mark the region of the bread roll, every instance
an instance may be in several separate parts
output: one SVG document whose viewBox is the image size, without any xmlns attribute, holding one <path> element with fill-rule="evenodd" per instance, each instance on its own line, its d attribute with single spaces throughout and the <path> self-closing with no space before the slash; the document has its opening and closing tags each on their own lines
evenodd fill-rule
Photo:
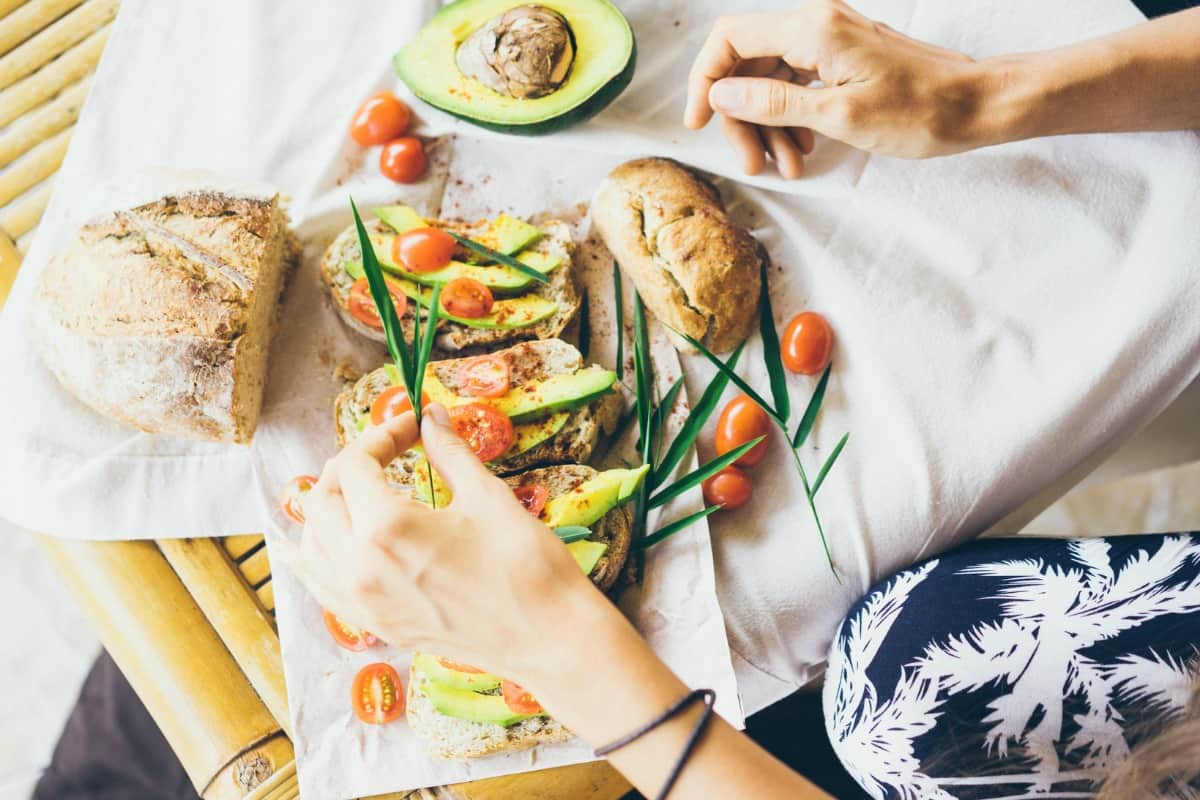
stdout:
<svg viewBox="0 0 1200 800">
<path fill-rule="evenodd" d="M 754 330 L 761 279 L 760 266 L 765 254 L 754 238 L 726 214 L 715 186 L 696 172 L 672 160 L 663 158 L 642 158 L 622 164 L 612 171 L 597 191 L 590 209 L 596 228 L 624 272 L 630 276 L 649 310 L 670 328 L 692 336 L 716 353 L 729 352 Z"/>
<path fill-rule="evenodd" d="M 102 414 L 148 432 L 218 441 L 249 442 L 257 425 L 278 298 L 298 251 L 278 194 L 229 193 L 207 188 L 165 196 L 132 208 L 105 214 L 82 227 L 72 242 L 45 267 L 32 315 L 34 339 L 46 365 L 78 399 Z"/>
</svg>

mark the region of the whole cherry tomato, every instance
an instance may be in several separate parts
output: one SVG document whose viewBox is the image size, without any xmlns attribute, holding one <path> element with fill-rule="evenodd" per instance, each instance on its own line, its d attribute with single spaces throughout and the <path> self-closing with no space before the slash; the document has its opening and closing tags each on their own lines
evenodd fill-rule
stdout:
<svg viewBox="0 0 1200 800">
<path fill-rule="evenodd" d="M 383 324 L 377 307 L 371 294 L 369 284 L 366 278 L 360 278 L 352 285 L 348 300 L 348 311 L 357 320 L 367 326 L 379 330 L 383 330 Z M 408 299 L 402 290 L 392 281 L 385 279 L 398 318 L 403 316 L 407 308 Z"/>
<path fill-rule="evenodd" d="M 491 311 L 494 304 L 494 298 L 490 290 L 483 283 L 471 278 L 461 277 L 448 282 L 442 289 L 440 302 L 444 310 L 451 315 L 462 318 L 475 319 L 487 316 Z"/>
<path fill-rule="evenodd" d="M 390 141 L 382 149 L 380 155 L 380 170 L 384 176 L 395 182 L 402 183 L 413 183 L 422 176 L 427 166 L 427 159 L 422 141 L 414 137 L 401 137 Z"/>
<path fill-rule="evenodd" d="M 395 264 L 409 272 L 418 273 L 436 272 L 447 266 L 451 261 L 457 245 L 456 241 L 445 231 L 437 228 L 428 227 L 411 230 L 398 236 L 393 240 L 391 255 Z"/>
<path fill-rule="evenodd" d="M 718 455 L 722 455 L 760 436 L 769 436 L 771 423 L 767 414 L 748 395 L 742 394 L 731 400 L 723 409 L 718 419 L 715 434 L 715 447 Z M 755 465 L 761 461 L 767 451 L 769 439 L 765 439 L 733 462 L 738 465 L 747 467 Z"/>
<path fill-rule="evenodd" d="M 814 312 L 804 312 L 794 317 L 787 325 L 781 342 L 783 363 L 791 371 L 800 374 L 811 375 L 821 373 L 830 362 L 833 346 L 833 332 L 828 322 L 821 314 Z"/>
<path fill-rule="evenodd" d="M 702 492 L 707 505 L 721 505 L 726 510 L 736 509 L 748 502 L 752 494 L 752 485 L 748 476 L 741 470 L 733 466 L 728 466 L 702 483 Z"/>
<path fill-rule="evenodd" d="M 361 146 L 379 145 L 401 136 L 406 131 L 411 120 L 411 111 L 406 104 L 387 91 L 381 91 L 370 96 L 356 111 L 351 123 L 350 134 L 353 140 Z"/>
<path fill-rule="evenodd" d="M 402 386 L 393 386 L 386 389 L 375 398 L 370 409 L 370 417 L 372 425 L 379 425 L 412 409 L 413 407 L 406 388 Z M 430 399 L 426 392 L 421 392 L 421 400 L 423 408 L 430 403 Z"/>
</svg>

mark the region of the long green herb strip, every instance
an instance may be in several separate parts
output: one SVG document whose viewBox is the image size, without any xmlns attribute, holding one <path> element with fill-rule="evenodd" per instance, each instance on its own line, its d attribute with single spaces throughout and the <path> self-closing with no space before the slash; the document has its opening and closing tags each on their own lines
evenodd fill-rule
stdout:
<svg viewBox="0 0 1200 800">
<path fill-rule="evenodd" d="M 699 401 L 694 405 L 676 437 L 668 448 L 666 454 L 647 479 L 654 489 L 668 480 L 693 444 L 704 425 L 715 409 L 729 381 L 727 374 L 720 372 L 706 388 Z M 736 364 L 744 348 L 744 341 L 729 357 L 725 363 L 732 369 Z"/>
<path fill-rule="evenodd" d="M 591 341 L 590 310 L 589 294 L 586 288 L 581 295 L 579 314 L 578 339 L 579 346 L 578 348 L 582 358 L 586 361 L 589 356 Z"/>
<path fill-rule="evenodd" d="M 617 338 L 616 363 L 616 370 L 619 380 L 623 382 L 624 378 L 624 341 L 625 337 L 624 320 L 623 287 L 618 263 L 614 260 L 612 268 L 613 274 L 615 306 L 615 318 Z"/>
<path fill-rule="evenodd" d="M 490 260 L 511 268 L 538 282 L 545 284 L 549 284 L 549 279 L 546 274 L 520 261 L 514 257 L 497 251 L 481 243 L 451 231 L 445 231 L 461 245 Z"/>
<path fill-rule="evenodd" d="M 414 327 L 411 345 L 405 342 L 402 327 L 375 252 L 355 203 L 351 197 L 350 203 L 357 230 L 364 271 L 384 328 L 388 350 L 395 362 L 410 400 L 418 428 L 422 417 L 422 389 L 426 368 L 431 355 L 440 309 L 440 286 L 434 286 L 424 332 L 422 331 L 421 304 L 415 302 Z M 431 463 L 426 459 L 431 505 L 437 506 Z"/>
<path fill-rule="evenodd" d="M 793 449 L 800 447 L 804 444 L 815 422 L 816 417 L 823 401 L 832 365 L 826 366 L 812 395 L 796 431 L 791 440 Z"/>
<path fill-rule="evenodd" d="M 760 306 L 759 310 L 760 332 L 763 343 L 764 353 L 780 353 L 780 346 L 775 326 L 774 317 L 769 295 L 767 261 L 764 257 L 760 262 Z M 791 405 L 784 365 L 781 358 L 767 357 L 766 363 L 774 406 L 777 415 L 785 420 L 789 418 L 791 413 Z"/>
<path fill-rule="evenodd" d="M 652 411 L 650 423 L 650 433 L 652 440 L 652 450 L 657 450 L 658 442 L 666 420 L 683 386 L 684 380 L 681 375 L 672 385 L 655 406 Z M 642 445 L 640 435 L 636 446 L 640 452 Z"/>
<path fill-rule="evenodd" d="M 760 436 L 716 458 L 650 497 L 647 507 L 652 508 L 661 506 L 711 477 L 733 463 L 751 449 L 765 439 L 765 436 Z"/>
<path fill-rule="evenodd" d="M 570 543 L 588 538 L 591 534 L 590 528 L 582 526 L 562 526 L 554 528 L 555 534 L 565 543 Z"/>
<path fill-rule="evenodd" d="M 812 486 L 812 495 L 815 496 L 823 483 L 826 476 L 843 449 L 848 440 L 849 434 L 847 431 L 841 438 L 835 446 L 831 454 L 822 466 L 815 479 Z"/>
<path fill-rule="evenodd" d="M 653 534 L 645 537 L 639 541 L 637 546 L 644 549 L 656 544 L 676 533 L 687 528 L 696 522 L 723 508 L 723 505 L 711 505 L 670 523 L 661 528 Z"/>
</svg>

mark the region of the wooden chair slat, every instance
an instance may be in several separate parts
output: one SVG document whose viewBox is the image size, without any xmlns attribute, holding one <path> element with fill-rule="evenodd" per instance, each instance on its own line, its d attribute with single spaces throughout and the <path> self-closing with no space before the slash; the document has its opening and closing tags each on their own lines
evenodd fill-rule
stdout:
<svg viewBox="0 0 1200 800">
<path fill-rule="evenodd" d="M 19 8 L 27 2 L 27 0 L 0 0 L 0 18 L 5 17 Z"/>
<path fill-rule="evenodd" d="M 112 20 L 116 14 L 119 0 L 87 0 L 83 4 L 0 58 L 0 88 L 4 88 L 31 74 Z"/>
<path fill-rule="evenodd" d="M 69 87 L 51 101 L 17 120 L 0 134 L 0 167 L 6 166 L 47 138 L 73 125 L 76 121 L 91 84 L 90 76 Z"/>
<path fill-rule="evenodd" d="M 0 213 L 0 230 L 12 238 L 22 237 L 31 232 L 40 220 L 50 199 L 53 183 L 53 178 L 44 181 L 32 190 L 28 191 L 12 203 Z"/>
<path fill-rule="evenodd" d="M 0 174 L 0 207 L 5 206 L 14 199 L 52 175 L 57 171 L 65 155 L 72 130 L 68 129 L 42 142 Z"/>
<path fill-rule="evenodd" d="M 0 19 L 0 55 L 7 52 L 22 42 L 28 39 L 70 10 L 80 4 L 81 0 L 31 0 L 12 13 Z"/>
<path fill-rule="evenodd" d="M 264 543 L 264 537 L 260 534 L 243 534 L 224 537 L 223 544 L 226 551 L 234 561 L 238 561 L 244 556 Z"/>
<path fill-rule="evenodd" d="M 28 77 L 0 91 L 0 127 L 8 125 L 28 111 L 44 103 L 66 87 L 76 82 L 93 71 L 107 42 L 111 26 L 105 26 L 92 33 L 81 42 Z"/>
</svg>

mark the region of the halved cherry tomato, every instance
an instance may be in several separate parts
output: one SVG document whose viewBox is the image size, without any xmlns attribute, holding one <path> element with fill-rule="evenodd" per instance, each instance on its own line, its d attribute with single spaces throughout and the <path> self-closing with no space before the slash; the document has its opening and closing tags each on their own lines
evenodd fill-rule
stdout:
<svg viewBox="0 0 1200 800">
<path fill-rule="evenodd" d="M 782 359 L 785 366 L 795 373 L 811 375 L 822 372 L 830 361 L 833 347 L 833 332 L 828 322 L 821 314 L 814 312 L 804 312 L 794 317 L 786 326 L 782 340 Z"/>
<path fill-rule="evenodd" d="M 459 369 L 458 381 L 464 394 L 475 397 L 499 397 L 506 394 L 510 387 L 510 369 L 508 361 L 502 356 L 494 354 L 479 356 L 466 360 Z"/>
<path fill-rule="evenodd" d="M 513 424 L 507 416 L 493 407 L 480 403 L 471 403 L 449 408 L 448 413 L 451 423 L 459 437 L 463 439 L 480 460 L 485 462 L 493 460 L 507 451 L 514 441 L 515 435 Z"/>
<path fill-rule="evenodd" d="M 443 308 L 450 314 L 457 317 L 473 319 L 486 316 L 490 313 L 494 303 L 494 298 L 489 288 L 480 282 L 471 278 L 461 277 L 448 282 L 443 288 L 440 301 Z"/>
<path fill-rule="evenodd" d="M 527 484 L 514 488 L 514 494 L 523 507 L 535 517 L 539 517 L 547 502 L 549 495 L 549 489 L 543 484 Z"/>
<path fill-rule="evenodd" d="M 413 407 L 406 388 L 402 386 L 392 386 L 385 390 L 373 401 L 370 411 L 370 417 L 372 425 L 380 425 L 390 419 L 412 410 Z M 423 408 L 431 402 L 427 393 L 421 392 L 421 402 Z"/>
<path fill-rule="evenodd" d="M 528 692 L 519 685 L 509 680 L 503 680 L 501 686 L 502 694 L 506 705 L 513 711 L 520 714 L 540 714 L 544 710 L 541 704 Z"/>
<path fill-rule="evenodd" d="M 289 481 L 279 499 L 280 507 L 292 520 L 301 525 L 306 524 L 302 506 L 303 496 L 317 483 L 317 477 L 310 475 L 299 475 Z"/>
<path fill-rule="evenodd" d="M 397 236 L 393 241 L 391 254 L 394 262 L 409 272 L 421 273 L 434 272 L 442 269 L 450 263 L 458 243 L 445 231 L 437 228 L 427 227 L 412 230 Z"/>
<path fill-rule="evenodd" d="M 748 502 L 752 494 L 752 485 L 748 476 L 741 470 L 733 466 L 728 466 L 702 483 L 702 492 L 707 505 L 722 505 L 726 511 L 738 508 Z"/>
<path fill-rule="evenodd" d="M 718 455 L 722 455 L 760 436 L 770 435 L 771 423 L 765 411 L 746 395 L 742 394 L 731 400 L 723 409 L 718 419 L 715 434 L 715 447 Z M 767 450 L 769 439 L 765 439 L 734 462 L 741 466 L 753 466 L 761 461 Z"/>
<path fill-rule="evenodd" d="M 331 612 L 323 611 L 323 618 L 324 623 L 336 644 L 350 651 L 358 652 L 368 649 L 378 643 L 378 638 L 369 632 L 351 625 L 343 621 Z"/>
<path fill-rule="evenodd" d="M 354 679 L 352 687 L 352 707 L 357 717 L 362 721 L 369 724 L 385 724 L 398 718 L 403 711 L 405 701 L 402 683 L 396 670 L 387 663 L 377 662 L 366 666 L 360 670 Z"/>
<path fill-rule="evenodd" d="M 350 132 L 352 139 L 361 146 L 379 145 L 401 136 L 406 130 L 411 120 L 411 111 L 406 104 L 387 91 L 381 91 L 370 96 L 356 111 L 351 123 Z"/>
<path fill-rule="evenodd" d="M 366 278 L 360 278 L 352 285 L 348 301 L 348 310 L 354 318 L 363 324 L 378 330 L 383 330 L 383 324 L 377 307 L 371 294 L 369 284 Z M 407 308 L 408 298 L 400 288 L 394 283 L 385 279 L 397 316 L 402 318 Z"/>
<path fill-rule="evenodd" d="M 392 140 L 385 144 L 380 154 L 380 169 L 382 174 L 394 182 L 409 183 L 417 181 L 423 174 L 427 166 L 427 158 L 421 140 L 413 137 L 401 137 Z"/>
<path fill-rule="evenodd" d="M 439 657 L 438 661 L 441 666 L 447 669 L 460 672 L 472 674 L 483 674 L 485 671 L 476 667 L 458 662 L 448 659 Z"/>
</svg>

